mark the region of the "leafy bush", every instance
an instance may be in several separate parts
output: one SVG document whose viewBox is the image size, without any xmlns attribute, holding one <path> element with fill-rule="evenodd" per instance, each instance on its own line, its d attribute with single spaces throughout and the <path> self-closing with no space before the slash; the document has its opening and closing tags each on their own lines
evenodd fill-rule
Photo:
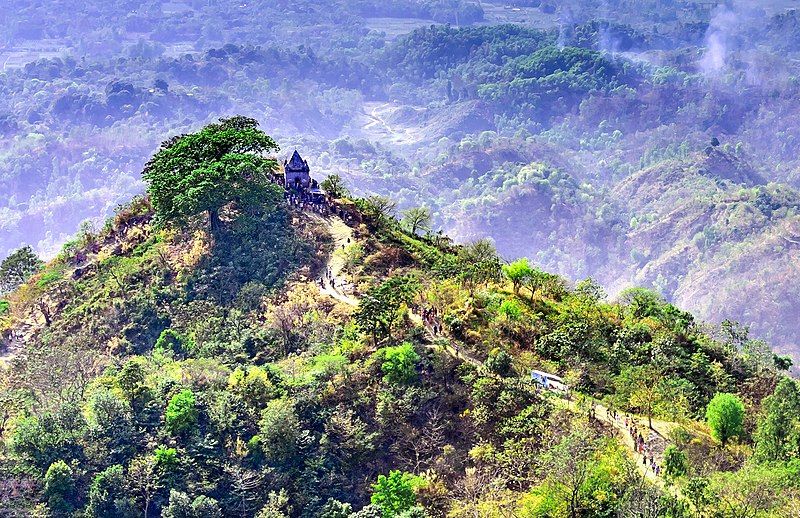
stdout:
<svg viewBox="0 0 800 518">
<path fill-rule="evenodd" d="M 706 412 L 706 419 L 714 437 L 721 442 L 723 446 L 732 438 L 740 436 L 743 432 L 743 426 L 745 411 L 744 405 L 736 395 L 727 393 L 719 393 L 709 402 Z"/>
<path fill-rule="evenodd" d="M 197 424 L 198 415 L 198 411 L 196 407 L 196 399 L 194 393 L 188 389 L 184 389 L 172 397 L 167 406 L 165 414 L 165 422 L 167 430 L 174 435 L 181 435 L 187 432 Z"/>
<path fill-rule="evenodd" d="M 416 378 L 416 365 L 420 358 L 414 349 L 412 344 L 407 342 L 398 346 L 383 348 L 379 353 L 383 360 L 381 364 L 381 369 L 384 374 L 384 379 L 387 383 L 394 384 L 401 384 L 410 382 Z"/>
<path fill-rule="evenodd" d="M 377 481 L 372 487 L 373 493 L 371 497 L 371 503 L 380 507 L 383 518 L 393 518 L 414 507 L 417 501 L 415 490 L 423 484 L 422 479 L 412 474 L 395 470 L 386 475 L 379 475 Z"/>
</svg>

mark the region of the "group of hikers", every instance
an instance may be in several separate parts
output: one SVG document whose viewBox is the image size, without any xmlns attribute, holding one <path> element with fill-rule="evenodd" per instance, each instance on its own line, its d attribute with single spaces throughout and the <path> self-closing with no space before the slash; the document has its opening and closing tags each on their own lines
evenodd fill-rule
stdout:
<svg viewBox="0 0 800 518">
<path fill-rule="evenodd" d="M 625 429 L 632 439 L 635 452 L 642 456 L 642 463 L 646 469 L 651 469 L 656 476 L 660 475 L 661 471 L 661 467 L 657 460 L 654 452 L 654 448 L 650 445 L 642 434 L 638 426 L 633 418 L 624 414 L 619 414 L 614 408 L 609 408 L 607 411 L 608 418 L 618 424 L 624 424 Z M 589 411 L 589 421 L 597 419 L 596 404 L 591 404 Z"/>
<path fill-rule="evenodd" d="M 625 426 L 634 442 L 635 451 L 642 456 L 642 462 L 646 469 L 651 469 L 657 476 L 660 475 L 661 467 L 657 461 L 652 447 L 648 444 L 634 420 L 625 415 L 624 421 Z M 618 415 L 615 414 L 615 419 L 618 419 Z"/>
<path fill-rule="evenodd" d="M 336 289 L 336 278 L 331 267 L 327 267 L 323 273 L 322 277 L 317 281 L 322 289 L 326 286 L 324 284 L 326 280 L 330 283 L 330 286 L 334 289 Z M 343 282 L 340 282 L 340 288 L 343 287 Z"/>
<path fill-rule="evenodd" d="M 434 335 L 439 335 L 442 331 L 442 325 L 439 316 L 439 312 L 436 308 L 432 307 L 423 306 L 420 311 L 421 317 L 426 327 L 430 328 Z"/>
<path fill-rule="evenodd" d="M 289 206 L 302 211 L 308 211 L 316 213 L 324 217 L 327 217 L 332 215 L 337 216 L 348 224 L 351 222 L 351 216 L 344 210 L 328 195 L 313 193 L 303 189 L 295 189 L 285 188 L 284 197 Z"/>
<path fill-rule="evenodd" d="M 327 196 L 314 196 L 302 190 L 286 190 L 284 196 L 288 204 L 293 207 L 301 210 L 315 212 L 323 216 L 327 216 L 335 212 L 335 206 L 330 201 Z"/>
</svg>

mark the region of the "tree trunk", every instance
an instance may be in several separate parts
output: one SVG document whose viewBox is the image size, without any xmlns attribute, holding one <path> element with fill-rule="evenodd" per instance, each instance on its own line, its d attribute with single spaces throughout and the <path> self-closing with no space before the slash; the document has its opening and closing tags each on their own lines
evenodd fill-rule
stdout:
<svg viewBox="0 0 800 518">
<path fill-rule="evenodd" d="M 211 233 L 214 238 L 218 235 L 221 228 L 221 221 L 219 215 L 219 209 L 208 210 L 209 214 L 209 218 Z"/>
</svg>

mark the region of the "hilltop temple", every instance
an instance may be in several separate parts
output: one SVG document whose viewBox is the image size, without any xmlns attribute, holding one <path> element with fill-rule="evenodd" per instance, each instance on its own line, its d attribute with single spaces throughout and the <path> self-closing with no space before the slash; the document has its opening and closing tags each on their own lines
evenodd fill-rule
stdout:
<svg viewBox="0 0 800 518">
<path fill-rule="evenodd" d="M 295 150 L 289 161 L 283 161 L 285 187 L 288 189 L 305 190 L 313 187 L 308 162 L 301 157 L 297 150 Z"/>
</svg>

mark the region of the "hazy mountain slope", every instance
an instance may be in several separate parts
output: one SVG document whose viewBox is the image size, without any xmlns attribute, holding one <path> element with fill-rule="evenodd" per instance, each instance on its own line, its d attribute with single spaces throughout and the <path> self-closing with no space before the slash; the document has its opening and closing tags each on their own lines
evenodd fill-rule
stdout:
<svg viewBox="0 0 800 518">
<path fill-rule="evenodd" d="M 797 251 L 792 242 L 798 220 L 797 211 L 800 206 L 800 194 L 786 187 L 760 184 L 760 176 L 747 165 L 747 161 L 730 153 L 714 149 L 685 161 L 664 163 L 641 172 L 622 182 L 614 192 L 620 201 L 626 200 L 633 223 L 626 239 L 635 260 L 631 271 L 634 282 L 656 286 L 672 299 L 715 321 L 728 317 L 752 325 L 759 334 L 771 340 L 785 350 L 793 350 L 800 337 L 800 329 L 789 323 L 796 307 L 796 271 Z M 775 326 L 764 326 L 763 322 L 776 322 Z"/>
</svg>

